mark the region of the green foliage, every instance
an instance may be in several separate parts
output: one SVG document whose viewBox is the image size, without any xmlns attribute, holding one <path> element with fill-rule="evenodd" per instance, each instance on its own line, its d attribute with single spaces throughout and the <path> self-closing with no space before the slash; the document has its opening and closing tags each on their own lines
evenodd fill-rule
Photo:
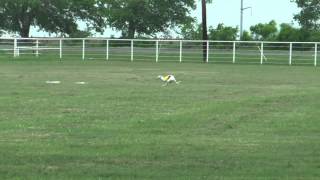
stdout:
<svg viewBox="0 0 320 180">
<path fill-rule="evenodd" d="M 308 41 L 315 42 L 320 42 L 320 32 L 318 31 L 312 31 L 311 33 L 310 31 L 310 36 L 308 40 Z"/>
<path fill-rule="evenodd" d="M 211 27 L 209 29 L 209 39 L 212 40 L 224 40 L 229 41 L 236 40 L 238 31 L 238 28 L 228 27 L 230 26 L 224 26 L 224 24 L 218 24 L 217 28 L 215 29 Z"/>
<path fill-rule="evenodd" d="M 296 28 L 289 24 L 285 23 L 284 23 L 280 25 L 280 30 L 278 35 L 277 40 L 282 41 L 288 41 L 293 42 L 302 41 L 319 42 L 320 40 L 320 32 L 316 30 L 307 30 L 303 28 Z"/>
<path fill-rule="evenodd" d="M 301 9 L 300 13 L 296 14 L 294 17 L 295 21 L 296 19 L 302 27 L 303 28 L 309 30 L 320 30 L 319 19 L 320 21 L 320 0 L 295 0 L 295 2 L 300 9 L 301 7 Z"/>
<path fill-rule="evenodd" d="M 252 41 L 253 39 L 251 35 L 248 31 L 243 31 L 242 38 L 241 40 L 246 41 Z"/>
<path fill-rule="evenodd" d="M 166 30 L 170 27 L 182 24 L 190 23 L 193 19 L 189 14 L 191 9 L 195 9 L 195 2 L 191 0 L 129 0 L 108 0 L 107 12 L 108 22 L 110 26 L 122 32 L 122 36 L 126 38 L 134 38 L 136 33 L 141 34 L 145 34 L 150 35 L 158 32 L 162 32 Z"/>
<path fill-rule="evenodd" d="M 276 39 L 277 31 L 277 25 L 275 21 L 273 20 L 268 23 L 262 24 L 264 23 L 260 23 L 254 26 L 251 26 L 250 29 L 252 33 L 254 39 L 257 40 L 274 40 Z"/>
<path fill-rule="evenodd" d="M 69 35 L 70 38 L 86 38 L 92 36 L 92 33 L 88 30 L 83 30 L 85 31 L 80 30 L 76 30 L 78 31 L 75 31 L 70 34 Z"/>
<path fill-rule="evenodd" d="M 180 28 L 180 32 L 179 33 L 183 38 L 184 39 L 194 40 L 198 40 L 202 39 L 202 24 L 189 23 L 189 24 L 182 25 Z"/>
<path fill-rule="evenodd" d="M 104 7 L 105 3 L 101 0 L 56 0 L 52 1 L 44 0 L 0 0 L 0 19 L 1 20 L 0 28 L 10 32 L 18 32 L 23 37 L 29 37 L 30 26 L 38 26 L 42 30 L 44 30 L 50 33 L 61 33 L 70 34 L 78 30 L 78 26 L 77 24 L 79 20 L 86 22 L 88 26 L 90 25 L 97 31 L 102 32 L 105 25 L 105 22 L 103 17 Z"/>
<path fill-rule="evenodd" d="M 320 8 L 320 0 L 294 0 L 294 1 L 300 9 L 300 12 L 294 16 L 294 18 L 301 26 L 300 35 L 302 40 L 305 41 L 319 41 L 320 39 L 320 35 L 319 37 L 320 31 L 320 26 L 319 22 L 320 18 L 320 12 L 319 14 Z"/>
<path fill-rule="evenodd" d="M 286 23 L 284 23 L 280 25 L 280 31 L 277 39 L 280 41 L 303 41 L 304 37 L 303 38 L 303 33 L 300 28 L 295 28 L 291 25 Z"/>
<path fill-rule="evenodd" d="M 216 29 L 211 26 L 209 27 L 208 34 L 209 40 L 236 40 L 237 36 L 238 29 L 236 28 L 231 27 L 227 26 L 224 26 L 224 24 L 219 24 Z M 180 33 L 184 39 L 194 39 L 198 40 L 202 39 L 202 24 L 197 24 L 191 23 L 193 24 L 188 24 L 184 26 L 181 27 L 181 29 Z"/>
</svg>

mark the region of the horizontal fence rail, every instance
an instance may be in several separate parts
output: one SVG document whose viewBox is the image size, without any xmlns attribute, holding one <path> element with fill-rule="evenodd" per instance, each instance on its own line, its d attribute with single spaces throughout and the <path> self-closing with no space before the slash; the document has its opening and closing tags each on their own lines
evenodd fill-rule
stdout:
<svg viewBox="0 0 320 180">
<path fill-rule="evenodd" d="M 63 59 L 79 59 L 84 60 L 99 59 L 109 61 L 131 61 L 178 62 L 196 62 L 219 63 L 233 63 L 278 64 L 296 65 L 303 64 L 317 66 L 318 48 L 318 42 L 272 42 L 250 41 L 212 41 L 190 40 L 169 40 L 137 39 L 117 39 L 95 38 L 0 38 L 0 57 L 43 57 Z M 204 47 L 207 53 L 204 56 Z"/>
</svg>

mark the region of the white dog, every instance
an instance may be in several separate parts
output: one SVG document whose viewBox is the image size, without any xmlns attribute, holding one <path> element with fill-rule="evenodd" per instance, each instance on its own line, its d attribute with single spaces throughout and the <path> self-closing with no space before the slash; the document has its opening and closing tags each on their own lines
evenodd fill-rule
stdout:
<svg viewBox="0 0 320 180">
<path fill-rule="evenodd" d="M 164 76 L 160 75 L 157 77 L 164 82 L 166 83 L 162 86 L 167 86 L 168 84 L 173 82 L 177 84 L 178 84 L 182 81 L 177 81 L 173 75 L 168 75 Z"/>
</svg>

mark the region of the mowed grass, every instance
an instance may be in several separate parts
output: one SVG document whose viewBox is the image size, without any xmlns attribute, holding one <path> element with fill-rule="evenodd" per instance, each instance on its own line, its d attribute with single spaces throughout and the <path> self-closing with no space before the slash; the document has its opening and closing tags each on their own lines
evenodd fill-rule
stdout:
<svg viewBox="0 0 320 180">
<path fill-rule="evenodd" d="M 42 59 L 21 59 L 9 60 L 1 59 L 0 67 L 0 179 L 304 179 L 316 179 L 320 177 L 320 72 L 318 68 L 301 66 L 209 64 L 197 63 L 176 63 L 83 61 L 77 60 L 60 62 Z M 157 74 L 175 74 L 177 79 L 182 81 L 181 85 L 162 87 L 162 83 L 156 79 Z M 57 85 L 45 84 L 46 80 L 58 80 L 63 83 Z M 75 85 L 75 81 L 86 81 L 87 85 Z"/>
</svg>

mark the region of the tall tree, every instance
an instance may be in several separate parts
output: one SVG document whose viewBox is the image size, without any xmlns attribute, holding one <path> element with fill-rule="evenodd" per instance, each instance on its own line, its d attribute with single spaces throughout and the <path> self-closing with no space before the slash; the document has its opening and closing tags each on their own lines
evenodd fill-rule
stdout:
<svg viewBox="0 0 320 180">
<path fill-rule="evenodd" d="M 300 28 L 296 28 L 291 25 L 292 24 L 282 23 L 280 26 L 280 30 L 277 39 L 280 41 L 291 41 L 289 42 L 298 41 L 304 41 L 304 36 L 303 32 Z"/>
<path fill-rule="evenodd" d="M 294 0 L 294 1 L 301 10 L 299 13 L 294 16 L 294 19 L 298 21 L 302 28 L 306 30 L 319 30 L 320 28 L 319 19 L 320 21 L 320 0 Z"/>
<path fill-rule="evenodd" d="M 277 27 L 277 23 L 273 20 L 268 23 L 262 24 L 264 23 L 260 23 L 254 26 L 251 26 L 250 28 L 251 32 L 254 37 L 255 40 L 275 40 L 277 35 L 278 30 Z"/>
<path fill-rule="evenodd" d="M 78 21 L 85 21 L 87 25 L 99 32 L 101 32 L 105 26 L 105 22 L 103 17 L 103 13 L 105 5 L 104 0 L 0 0 L 0 21 L 1 19 L 0 28 L 9 32 L 19 33 L 21 37 L 28 37 L 29 35 L 31 26 L 38 26 L 42 30 L 53 33 L 61 33 L 70 34 L 78 30 Z"/>
<path fill-rule="evenodd" d="M 158 32 L 162 32 L 169 28 L 180 24 L 184 24 L 189 22 L 193 20 L 190 14 L 191 9 L 195 9 L 195 4 L 194 0 L 128 0 L 108 0 L 108 8 L 107 14 L 109 25 L 122 32 L 123 37 L 128 38 L 134 38 L 136 33 L 141 34 L 145 34 L 150 35 L 154 34 Z"/>
</svg>

